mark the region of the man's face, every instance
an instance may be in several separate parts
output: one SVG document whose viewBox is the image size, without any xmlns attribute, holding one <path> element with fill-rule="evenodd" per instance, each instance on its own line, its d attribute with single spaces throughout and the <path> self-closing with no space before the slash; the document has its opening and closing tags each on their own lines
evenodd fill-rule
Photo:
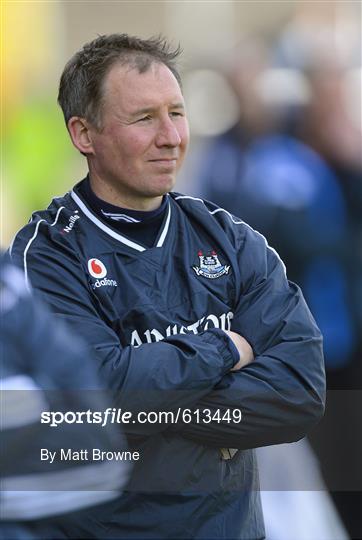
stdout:
<svg viewBox="0 0 362 540">
<path fill-rule="evenodd" d="M 92 185 L 97 189 L 102 183 L 115 194 L 115 204 L 143 209 L 148 200 L 159 197 L 172 189 L 175 183 L 176 173 L 182 163 L 188 145 L 189 135 L 188 123 L 185 114 L 184 101 L 178 82 L 172 73 L 164 64 L 152 63 L 149 69 L 142 74 L 135 69 L 117 64 L 111 68 L 104 82 L 103 95 L 103 104 L 101 112 L 101 130 L 91 129 L 92 152 L 88 156 Z"/>
</svg>

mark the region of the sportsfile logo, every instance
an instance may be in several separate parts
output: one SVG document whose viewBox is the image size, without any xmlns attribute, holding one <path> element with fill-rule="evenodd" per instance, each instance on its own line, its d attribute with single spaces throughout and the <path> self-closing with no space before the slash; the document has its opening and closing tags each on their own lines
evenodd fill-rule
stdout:
<svg viewBox="0 0 362 540">
<path fill-rule="evenodd" d="M 107 274 L 107 270 L 103 262 L 96 258 L 92 258 L 88 260 L 88 270 L 91 276 L 97 280 L 93 283 L 92 282 L 92 287 L 94 290 L 100 287 L 104 286 L 108 286 L 117 287 L 117 283 L 115 280 L 106 278 Z"/>
</svg>

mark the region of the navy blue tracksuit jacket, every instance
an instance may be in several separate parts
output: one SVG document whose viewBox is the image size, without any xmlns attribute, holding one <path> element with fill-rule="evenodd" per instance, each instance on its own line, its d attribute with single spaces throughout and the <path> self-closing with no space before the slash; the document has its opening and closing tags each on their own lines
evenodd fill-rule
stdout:
<svg viewBox="0 0 362 540">
<path fill-rule="evenodd" d="M 131 444 L 141 452 L 125 494 L 79 523 L 69 523 L 69 536 L 98 538 L 136 538 L 259 539 L 265 537 L 258 487 L 258 477 L 253 447 L 294 441 L 304 436 L 323 414 L 325 386 L 321 336 L 298 287 L 287 280 L 284 265 L 262 236 L 242 221 L 207 201 L 174 193 L 168 195 L 167 212 L 152 249 L 122 235 L 97 217 L 87 205 L 77 186 L 62 198 L 54 199 L 48 209 L 34 214 L 31 221 L 17 234 L 11 250 L 12 260 L 23 267 L 28 280 L 57 315 L 84 337 L 96 353 L 105 383 L 113 392 L 122 408 L 132 411 L 207 411 L 212 420 L 203 422 L 196 413 L 173 424 L 136 423 L 123 426 Z M 241 371 L 229 372 L 236 360 L 234 346 L 222 330 L 231 329 L 243 335 L 253 347 L 255 360 Z M 230 422 L 223 413 L 242 410 L 242 422 Z"/>
</svg>

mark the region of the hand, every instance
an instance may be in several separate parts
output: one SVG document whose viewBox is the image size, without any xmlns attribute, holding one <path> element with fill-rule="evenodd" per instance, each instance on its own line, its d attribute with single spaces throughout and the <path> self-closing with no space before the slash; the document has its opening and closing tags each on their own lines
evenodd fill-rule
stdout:
<svg viewBox="0 0 362 540">
<path fill-rule="evenodd" d="M 225 331 L 226 333 L 233 342 L 237 349 L 238 350 L 240 359 L 231 369 L 230 371 L 235 371 L 240 369 L 244 367 L 250 363 L 254 360 L 254 354 L 252 349 L 250 345 L 244 337 L 235 332 L 231 331 Z"/>
</svg>

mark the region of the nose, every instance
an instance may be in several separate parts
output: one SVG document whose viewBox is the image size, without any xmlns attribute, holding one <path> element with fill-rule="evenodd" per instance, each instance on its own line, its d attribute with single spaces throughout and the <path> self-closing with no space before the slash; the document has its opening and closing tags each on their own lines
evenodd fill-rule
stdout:
<svg viewBox="0 0 362 540">
<path fill-rule="evenodd" d="M 167 118 L 160 120 L 156 137 L 156 146 L 161 147 L 167 146 L 168 147 L 178 147 L 181 143 L 181 137 L 178 130 L 173 121 L 168 115 Z"/>
</svg>

